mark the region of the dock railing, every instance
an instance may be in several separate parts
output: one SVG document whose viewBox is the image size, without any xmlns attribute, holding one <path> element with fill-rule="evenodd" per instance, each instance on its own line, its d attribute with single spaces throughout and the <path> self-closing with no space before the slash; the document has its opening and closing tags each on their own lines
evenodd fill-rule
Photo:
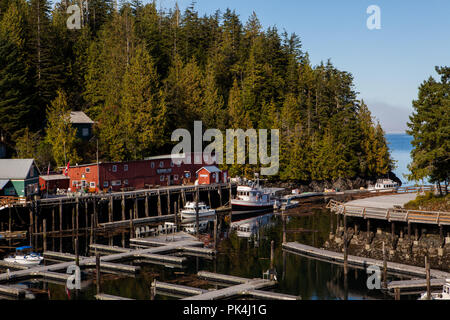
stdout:
<svg viewBox="0 0 450 320">
<path fill-rule="evenodd" d="M 21 201 L 21 198 L 13 196 L 0 196 L 0 207 L 6 207 L 10 205 L 14 204 Z"/>
<path fill-rule="evenodd" d="M 450 225 L 450 212 L 434 211 L 411 210 L 400 208 L 393 208 L 387 209 L 383 208 L 369 207 L 353 205 L 348 205 L 335 200 L 330 200 L 326 207 L 336 214 L 342 214 L 342 215 L 358 217 L 366 219 L 370 218 L 373 219 L 378 219 L 390 221 L 394 221 L 429 224 L 444 225 Z"/>
</svg>

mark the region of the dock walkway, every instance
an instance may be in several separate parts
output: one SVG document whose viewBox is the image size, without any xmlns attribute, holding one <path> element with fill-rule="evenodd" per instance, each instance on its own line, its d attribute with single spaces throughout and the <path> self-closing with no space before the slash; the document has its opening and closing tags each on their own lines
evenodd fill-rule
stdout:
<svg viewBox="0 0 450 320">
<path fill-rule="evenodd" d="M 331 261 L 342 263 L 344 262 L 344 255 L 345 254 L 326 250 L 294 242 L 289 242 L 282 245 L 283 250 L 295 254 L 304 256 L 320 258 Z M 391 262 L 387 261 L 387 270 L 400 274 L 419 277 L 426 277 L 426 269 L 422 267 L 418 267 L 414 266 Z M 369 266 L 377 266 L 383 269 L 383 261 L 370 258 L 358 257 L 359 256 L 348 255 L 348 264 L 358 266 L 365 268 Z M 450 278 L 450 273 L 438 270 L 431 269 L 430 274 L 432 278 L 441 279 Z"/>
</svg>

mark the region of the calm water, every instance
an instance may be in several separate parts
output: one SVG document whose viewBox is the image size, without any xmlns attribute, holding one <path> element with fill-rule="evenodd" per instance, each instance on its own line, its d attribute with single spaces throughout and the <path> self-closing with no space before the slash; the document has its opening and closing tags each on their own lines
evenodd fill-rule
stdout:
<svg viewBox="0 0 450 320">
<path fill-rule="evenodd" d="M 345 299 L 392 299 L 376 290 L 368 290 L 366 286 L 367 274 L 362 270 L 350 268 L 346 281 L 341 266 L 306 258 L 283 252 L 281 248 L 282 238 L 282 227 L 281 218 L 274 215 L 266 226 L 262 226 L 251 238 L 238 237 L 236 232 L 229 233 L 228 228 L 224 226 L 218 255 L 216 260 L 212 260 L 190 257 L 186 267 L 182 269 L 174 269 L 151 265 L 143 265 L 141 271 L 135 278 L 102 274 L 102 289 L 104 293 L 136 299 L 150 299 L 150 284 L 155 277 L 160 281 L 169 282 L 176 281 L 180 284 L 205 288 L 211 287 L 203 283 L 198 284 L 195 275 L 198 271 L 203 270 L 249 278 L 262 277 L 263 272 L 268 270 L 270 265 L 270 241 L 275 240 L 275 257 L 274 262 L 279 283 L 274 291 L 299 296 L 306 300 Z M 335 216 L 330 216 L 327 210 L 319 209 L 312 209 L 307 213 L 290 219 L 287 224 L 287 241 L 297 241 L 301 243 L 317 246 L 321 246 L 328 237 L 331 225 L 336 226 Z M 89 273 L 82 286 L 83 288 L 76 297 L 74 292 L 67 293 L 64 285 L 39 282 L 23 284 L 50 291 L 50 298 L 59 300 L 72 299 L 94 299 L 96 287 L 92 280 L 95 276 Z M 63 252 L 73 252 L 71 246 L 71 238 L 65 238 L 63 244 Z M 122 246 L 122 235 L 114 236 L 114 245 Z M 80 239 L 81 254 L 85 254 L 86 243 L 84 239 Z M 173 299 L 167 296 L 157 295 L 156 299 Z M 100 240 L 96 243 L 108 243 L 107 239 Z M 55 250 L 59 250 L 57 238 Z M 49 248 L 51 251 L 51 240 L 49 240 Z M 298 208 L 290 210 L 295 212 Z"/>
<path fill-rule="evenodd" d="M 411 140 L 412 142 L 413 137 L 409 135 L 405 134 L 386 134 L 387 139 L 391 153 L 393 159 L 397 161 L 397 168 L 393 171 L 399 179 L 403 182 L 403 186 L 413 185 L 415 182 L 408 182 L 404 175 L 410 173 L 407 166 L 411 161 L 411 157 L 410 153 L 412 149 Z"/>
</svg>

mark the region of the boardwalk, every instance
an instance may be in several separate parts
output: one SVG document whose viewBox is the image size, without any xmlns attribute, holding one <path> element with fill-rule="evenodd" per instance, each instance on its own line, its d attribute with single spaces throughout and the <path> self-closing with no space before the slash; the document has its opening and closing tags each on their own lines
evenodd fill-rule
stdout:
<svg viewBox="0 0 450 320">
<path fill-rule="evenodd" d="M 412 200 L 416 199 L 417 195 L 416 193 L 404 193 L 402 194 L 390 195 L 386 195 L 380 196 L 361 199 L 350 201 L 345 203 L 346 206 L 371 207 L 376 208 L 388 209 L 392 209 L 396 206 L 400 206 L 403 207 L 403 205 Z"/>
<path fill-rule="evenodd" d="M 295 254 L 317 258 L 321 258 L 327 260 L 342 263 L 344 262 L 344 255 L 345 254 L 326 250 L 294 242 L 287 243 L 284 243 L 282 247 L 285 251 Z M 427 276 L 425 268 L 391 262 L 387 261 L 387 270 L 400 274 L 423 277 Z M 383 261 L 370 258 L 358 257 L 359 256 L 348 255 L 348 264 L 365 268 L 369 266 L 377 266 L 383 269 Z M 438 270 L 431 269 L 431 277 L 439 279 L 450 278 L 450 273 Z"/>
</svg>

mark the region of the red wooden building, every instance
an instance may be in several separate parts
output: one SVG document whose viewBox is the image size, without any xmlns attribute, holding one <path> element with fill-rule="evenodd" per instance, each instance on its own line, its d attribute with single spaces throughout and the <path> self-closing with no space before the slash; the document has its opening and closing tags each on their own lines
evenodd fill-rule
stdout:
<svg viewBox="0 0 450 320">
<path fill-rule="evenodd" d="M 166 155 L 151 157 L 141 160 L 121 162 L 108 162 L 70 166 L 68 170 L 68 176 L 70 179 L 70 187 L 71 191 L 84 189 L 94 193 L 99 190 L 110 190 L 115 191 L 140 189 L 149 188 L 157 186 L 178 185 L 190 183 L 194 183 L 196 176 L 196 172 L 207 163 L 211 159 L 203 159 L 201 154 L 193 153 L 185 156 L 191 158 L 191 164 L 187 164 L 183 162 L 179 164 L 174 163 L 170 154 Z M 202 161 L 202 164 L 195 164 L 193 160 Z M 215 163 L 214 155 L 211 162 Z"/>
<path fill-rule="evenodd" d="M 68 189 L 70 185 L 70 178 L 62 174 L 51 174 L 49 175 L 41 175 L 39 176 L 39 180 L 40 190 L 43 191 L 47 191 L 51 193 L 55 193 L 57 189 L 61 189 L 66 190 Z"/>
<path fill-rule="evenodd" d="M 207 184 L 222 183 L 226 183 L 227 181 L 227 171 L 222 172 L 218 167 L 214 166 L 210 165 L 212 166 L 205 166 L 201 168 L 196 172 L 198 179 L 198 184 Z"/>
</svg>

